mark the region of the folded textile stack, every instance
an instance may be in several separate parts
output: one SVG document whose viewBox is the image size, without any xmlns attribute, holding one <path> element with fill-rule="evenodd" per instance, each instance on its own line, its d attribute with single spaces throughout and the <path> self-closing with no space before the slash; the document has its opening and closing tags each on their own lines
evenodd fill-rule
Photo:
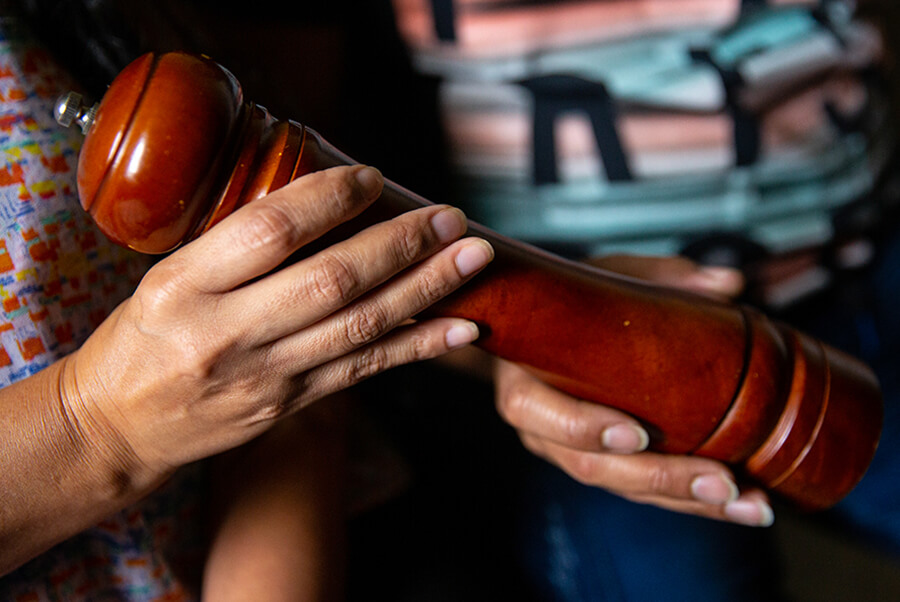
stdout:
<svg viewBox="0 0 900 602">
<path fill-rule="evenodd" d="M 835 242 L 848 212 L 863 210 L 893 154 L 895 135 L 886 89 L 874 69 L 883 56 L 879 30 L 854 16 L 854 5 L 847 0 L 802 1 L 670 0 L 517 1 L 513 0 L 394 0 L 398 27 L 419 70 L 440 77 L 441 109 L 459 191 L 457 202 L 477 221 L 513 237 L 577 255 L 628 252 L 658 254 L 684 253 L 728 263 L 801 252 Z M 778 303 L 824 284 L 829 278 L 816 264 L 817 275 L 794 287 Z M 860 253 L 841 255 L 859 262 Z"/>
</svg>

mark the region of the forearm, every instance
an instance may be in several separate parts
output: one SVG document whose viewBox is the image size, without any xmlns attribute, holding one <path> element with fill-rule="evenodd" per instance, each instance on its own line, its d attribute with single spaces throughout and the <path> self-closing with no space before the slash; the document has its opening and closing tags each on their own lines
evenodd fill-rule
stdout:
<svg viewBox="0 0 900 602">
<path fill-rule="evenodd" d="M 5 574 L 59 542 L 99 522 L 104 518 L 134 502 L 157 485 L 162 475 L 149 476 L 136 462 L 114 433 L 102 423 L 77 407 L 78 403 L 65 398 L 65 379 L 70 378 L 72 355 L 54 364 L 33 376 L 0 391 L 0 536 L 0 574 Z"/>
</svg>

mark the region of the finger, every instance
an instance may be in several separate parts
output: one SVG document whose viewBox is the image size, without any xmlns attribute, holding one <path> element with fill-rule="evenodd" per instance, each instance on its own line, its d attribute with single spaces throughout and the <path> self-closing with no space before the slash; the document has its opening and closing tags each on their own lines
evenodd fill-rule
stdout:
<svg viewBox="0 0 900 602">
<path fill-rule="evenodd" d="M 456 318 L 438 318 L 399 327 L 376 342 L 310 370 L 303 375 L 303 394 L 299 399 L 301 406 L 327 395 L 351 386 L 385 370 L 405 364 L 437 357 L 452 350 L 461 348 L 476 340 L 479 334 L 477 325 L 469 321 Z"/>
<path fill-rule="evenodd" d="M 493 257 L 493 249 L 486 241 L 476 238 L 467 238 L 452 245 L 345 308 L 293 335 L 284 338 L 273 344 L 271 356 L 276 357 L 306 358 L 306 363 L 297 365 L 299 370 L 304 370 L 347 354 L 374 341 L 456 289 L 488 264 Z"/>
<path fill-rule="evenodd" d="M 735 297 L 742 292 L 746 281 L 738 269 L 720 266 L 702 266 L 682 256 L 661 257 L 622 255 L 612 255 L 598 258 L 591 258 L 588 262 L 597 267 L 661 285 L 683 289 L 702 294 L 730 297 Z"/>
<path fill-rule="evenodd" d="M 627 494 L 622 496 L 632 502 L 650 505 L 670 511 L 723 521 L 727 520 L 724 513 L 724 506 L 720 504 L 711 504 L 695 501 L 675 499 L 662 496 L 655 496 L 633 495 Z"/>
<path fill-rule="evenodd" d="M 767 527 L 772 525 L 775 519 L 773 509 L 765 492 L 759 489 L 754 489 L 742 493 L 739 499 L 726 504 L 724 512 L 727 520 L 736 523 L 751 526 Z"/>
<path fill-rule="evenodd" d="M 635 419 L 622 412 L 594 403 L 577 400 L 543 383 L 515 364 L 498 360 L 495 370 L 497 389 L 495 397 L 498 413 L 511 425 L 534 436 L 554 442 L 571 449 L 595 452 L 608 451 L 623 453 L 637 452 L 646 449 L 650 439 L 647 432 Z"/>
<path fill-rule="evenodd" d="M 373 168 L 358 165 L 337 167 L 305 175 L 282 188 L 236 211 L 176 254 L 190 272 L 195 285 L 200 291 L 211 293 L 228 291 L 275 268 L 296 250 L 361 212 L 378 197 L 383 185 L 383 177 Z M 220 266 L 221 270 L 192 269 L 192 266 L 211 266 Z"/>
<path fill-rule="evenodd" d="M 546 440 L 520 434 L 522 441 L 530 450 L 554 464 L 580 482 L 613 491 L 621 495 L 662 497 L 675 500 L 696 501 L 712 504 L 724 504 L 738 499 L 739 490 L 729 469 L 720 463 L 710 459 L 687 456 L 672 456 L 647 452 L 628 456 L 604 453 L 593 453 L 574 450 Z"/>
<path fill-rule="evenodd" d="M 723 504 L 712 504 L 694 501 L 676 500 L 660 496 L 626 495 L 627 499 L 640 503 L 649 504 L 672 511 L 700 516 L 747 526 L 758 527 L 768 527 L 774 523 L 774 513 L 766 495 L 763 491 L 755 488 L 742 492 L 737 499 Z"/>
<path fill-rule="evenodd" d="M 461 236 L 466 230 L 465 216 L 460 210 L 445 206 L 431 206 L 403 214 L 391 220 L 377 224 L 305 260 L 276 272 L 229 295 L 225 307 L 231 307 L 235 315 L 240 313 L 240 308 L 257 307 L 255 314 L 260 319 L 245 321 L 244 328 L 254 342 L 261 343 L 271 341 L 295 332 L 331 314 L 410 266 L 416 264 Z"/>
</svg>

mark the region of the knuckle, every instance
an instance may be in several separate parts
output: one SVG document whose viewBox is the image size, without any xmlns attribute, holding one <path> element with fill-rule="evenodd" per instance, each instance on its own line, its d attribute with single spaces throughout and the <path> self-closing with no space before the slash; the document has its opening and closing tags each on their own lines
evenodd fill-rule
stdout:
<svg viewBox="0 0 900 602">
<path fill-rule="evenodd" d="M 288 411 L 292 413 L 297 410 L 304 408 L 313 402 L 325 396 L 328 392 L 321 370 L 309 370 L 296 373 L 287 378 L 287 386 L 289 393 L 288 401 L 289 403 Z"/>
<path fill-rule="evenodd" d="M 439 300 L 448 294 L 452 287 L 450 286 L 444 273 L 434 265 L 425 265 L 422 269 L 417 287 L 417 291 L 425 305 L 429 305 Z"/>
<path fill-rule="evenodd" d="M 412 351 L 411 356 L 413 361 L 420 361 L 429 359 L 439 354 L 443 349 L 443 345 L 438 345 L 433 337 L 417 333 L 410 338 L 410 346 Z"/>
<path fill-rule="evenodd" d="M 424 230 L 408 220 L 398 219 L 394 220 L 392 238 L 392 248 L 395 259 L 398 265 L 406 266 L 418 260 L 424 253 L 428 245 L 425 236 Z"/>
<path fill-rule="evenodd" d="M 294 412 L 296 405 L 296 397 L 292 395 L 281 394 L 279 395 L 271 395 L 257 401 L 248 408 L 245 421 L 252 424 L 263 423 L 271 423 L 276 422 Z M 247 391 L 248 398 L 253 400 L 255 391 Z"/>
<path fill-rule="evenodd" d="M 358 278 L 347 262 L 332 253 L 323 256 L 311 274 L 311 280 L 309 284 L 309 292 L 312 298 L 325 308 L 341 307 L 348 302 L 356 295 L 358 286 Z"/>
<path fill-rule="evenodd" d="M 325 182 L 324 188 L 320 196 L 330 209 L 340 216 L 345 216 L 354 212 L 365 200 L 348 176 L 349 171 L 343 169 L 320 171 Z"/>
<path fill-rule="evenodd" d="M 390 367 L 389 357 L 387 352 L 382 346 L 370 346 L 357 355 L 348 367 L 348 372 L 347 376 L 348 382 L 355 383 L 362 381 L 383 371 Z"/>
<path fill-rule="evenodd" d="M 498 413 L 509 423 L 515 425 L 522 424 L 527 413 L 530 403 L 530 398 L 522 386 L 516 384 L 508 387 L 501 391 L 497 398 Z"/>
<path fill-rule="evenodd" d="M 249 362 L 246 369 L 235 370 L 232 350 L 227 348 L 214 359 L 218 361 L 211 372 L 214 378 L 210 381 L 211 391 L 216 393 L 219 398 L 230 402 L 221 404 L 223 408 L 228 406 L 236 408 L 238 422 L 245 424 L 272 423 L 296 412 L 303 396 L 309 386 L 305 372 L 298 373 L 291 369 L 290 360 L 286 357 L 282 357 L 272 349 L 260 350 L 261 356 L 256 357 L 257 361 Z M 264 370 L 254 369 L 265 365 Z"/>
<path fill-rule="evenodd" d="M 179 354 L 178 361 L 177 376 L 176 380 L 183 382 L 209 383 L 214 380 L 217 362 L 214 353 L 199 353 L 202 347 L 198 345 L 193 345 L 183 340 L 178 346 L 186 352 Z M 198 353 L 192 353 L 191 350 L 196 350 Z"/>
<path fill-rule="evenodd" d="M 673 473 L 665 465 L 654 465 L 649 468 L 647 475 L 647 493 L 661 495 L 669 495 L 673 488 L 675 480 Z"/>
<path fill-rule="evenodd" d="M 377 303 L 360 304 L 350 311 L 346 323 L 346 339 L 352 346 L 360 346 L 375 340 L 387 331 L 389 327 L 388 319 L 384 311 Z"/>
<path fill-rule="evenodd" d="M 155 316 L 164 314 L 171 304 L 172 292 L 170 287 L 162 283 L 156 284 L 157 279 L 148 274 L 144 279 L 145 285 L 138 288 L 135 292 L 132 299 L 134 303 L 132 306 L 139 307 L 140 318 L 142 322 Z"/>
<path fill-rule="evenodd" d="M 157 317 L 165 318 L 170 316 L 172 311 L 184 302 L 185 270 L 179 269 L 175 262 L 157 264 L 146 273 L 140 285 L 135 291 L 133 298 L 140 312 L 141 322 Z"/>
<path fill-rule="evenodd" d="M 579 444 L 588 439 L 587 435 L 590 427 L 584 419 L 579 415 L 564 414 L 558 417 L 559 428 L 564 441 L 570 444 Z"/>
<path fill-rule="evenodd" d="M 245 385 L 245 377 L 235 377 L 228 367 L 233 365 L 233 359 L 243 353 L 241 346 L 228 336 L 220 336 L 204 328 L 179 328 L 169 335 L 171 342 L 167 355 L 179 372 L 180 377 L 193 382 L 202 383 L 204 387 L 215 389 L 226 387 L 231 390 L 237 390 Z"/>
<path fill-rule="evenodd" d="M 273 248 L 277 250 L 285 249 L 292 250 L 299 243 L 300 233 L 290 213 L 281 204 L 273 202 L 267 202 L 248 205 L 247 217 L 243 222 L 238 235 L 238 239 L 245 248 L 252 250 Z"/>
</svg>

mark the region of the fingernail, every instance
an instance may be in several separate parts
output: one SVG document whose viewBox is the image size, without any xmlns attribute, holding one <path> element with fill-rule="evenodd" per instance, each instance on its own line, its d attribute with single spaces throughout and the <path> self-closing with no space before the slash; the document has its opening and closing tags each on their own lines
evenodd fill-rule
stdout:
<svg viewBox="0 0 900 602">
<path fill-rule="evenodd" d="M 743 276 L 741 272 L 734 268 L 719 266 L 704 266 L 699 269 L 698 275 L 715 290 L 730 291 L 739 288 L 743 282 Z"/>
<path fill-rule="evenodd" d="M 708 474 L 698 476 L 692 480 L 690 487 L 691 491 L 694 498 L 699 501 L 712 504 L 723 504 L 734 501 L 738 498 L 739 492 L 737 486 L 731 479 L 724 475 L 720 474 Z"/>
<path fill-rule="evenodd" d="M 461 276 L 469 276 L 482 268 L 492 260 L 494 255 L 493 247 L 488 242 L 481 239 L 475 239 L 472 243 L 465 246 L 458 253 L 455 260 L 457 268 Z"/>
<path fill-rule="evenodd" d="M 443 243 L 450 242 L 462 236 L 466 229 L 466 220 L 462 211 L 452 207 L 443 210 L 431 217 L 431 225 L 439 240 Z"/>
<path fill-rule="evenodd" d="M 726 504 L 724 510 L 727 517 L 737 523 L 749 526 L 768 527 L 774 523 L 774 514 L 772 508 L 766 503 L 762 501 L 740 500 L 736 500 Z"/>
<path fill-rule="evenodd" d="M 639 426 L 631 424 L 617 424 L 605 429 L 602 434 L 602 443 L 605 448 L 611 451 L 626 453 L 638 452 L 645 450 L 649 444 L 649 436 L 645 430 Z"/>
<path fill-rule="evenodd" d="M 366 166 L 356 171 L 355 175 L 357 183 L 361 192 L 368 198 L 373 196 L 378 193 L 383 185 L 383 177 L 380 171 L 372 167 Z"/>
<path fill-rule="evenodd" d="M 449 349 L 455 349 L 470 344 L 478 338 L 479 334 L 479 330 L 476 324 L 471 322 L 467 322 L 452 327 L 448 330 L 445 336 L 445 340 L 446 344 Z"/>
</svg>

